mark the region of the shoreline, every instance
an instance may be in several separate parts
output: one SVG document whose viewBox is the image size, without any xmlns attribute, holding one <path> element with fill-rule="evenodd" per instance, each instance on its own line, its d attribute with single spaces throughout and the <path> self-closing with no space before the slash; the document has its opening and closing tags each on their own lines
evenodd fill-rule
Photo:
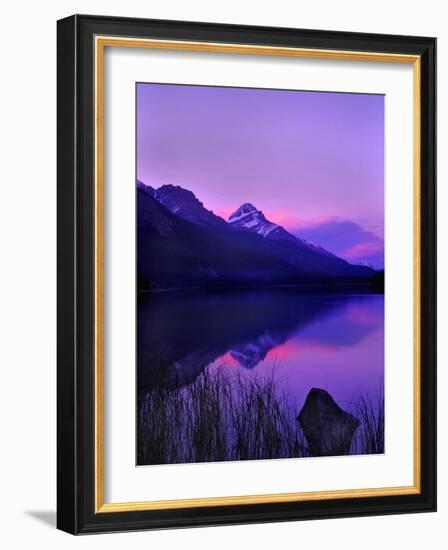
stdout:
<svg viewBox="0 0 448 550">
<path fill-rule="evenodd" d="M 220 291 L 224 292 L 241 291 L 286 290 L 328 290 L 334 289 L 335 293 L 343 291 L 356 290 L 366 290 L 370 294 L 375 294 L 384 295 L 384 288 L 378 288 L 369 283 L 354 283 L 350 284 L 344 283 L 337 284 L 331 283 L 311 283 L 307 284 L 287 284 L 281 285 L 277 284 L 267 285 L 243 285 L 221 286 L 186 286 L 146 289 L 136 289 L 137 294 L 153 294 L 190 291 L 201 292 L 216 292 Z"/>
</svg>

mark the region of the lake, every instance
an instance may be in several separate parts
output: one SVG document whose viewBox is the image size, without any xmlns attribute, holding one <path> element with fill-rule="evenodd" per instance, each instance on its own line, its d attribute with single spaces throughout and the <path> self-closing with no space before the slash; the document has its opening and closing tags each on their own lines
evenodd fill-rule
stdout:
<svg viewBox="0 0 448 550">
<path fill-rule="evenodd" d="M 189 409 L 182 414 L 197 416 L 194 400 L 199 399 L 195 391 L 205 374 L 212 377 L 219 373 L 227 379 L 237 378 L 239 384 L 263 384 L 275 380 L 275 391 L 282 396 L 282 402 L 287 405 L 289 422 L 293 425 L 312 387 L 325 390 L 340 408 L 361 419 L 358 413 L 360 400 L 368 402 L 373 422 L 377 422 L 378 408 L 382 407 L 384 371 L 384 296 L 358 290 L 331 292 L 322 290 L 284 289 L 265 289 L 261 290 L 198 291 L 194 290 L 142 293 L 138 294 L 137 329 L 137 377 L 139 438 L 144 440 L 145 453 L 139 457 L 138 463 L 150 463 L 252 458 L 259 456 L 243 456 L 235 451 L 222 451 L 220 456 L 206 454 L 202 459 L 193 453 L 189 459 L 182 455 L 176 458 L 176 451 L 171 448 L 170 457 L 148 455 L 155 443 L 157 428 L 149 417 L 149 411 L 154 417 L 154 397 L 163 385 L 172 399 L 174 391 Z M 235 430 L 233 426 L 223 437 L 223 447 L 235 444 Z M 350 454 L 380 451 L 382 444 L 370 451 L 359 444 L 350 447 Z M 220 411 L 216 422 L 229 425 L 228 415 L 236 413 Z M 301 456 L 301 452 L 282 448 L 278 456 Z M 170 434 L 180 447 L 186 444 L 185 434 Z M 276 458 L 276 451 L 258 450 L 261 458 Z M 167 423 L 176 412 L 170 410 L 160 422 Z M 297 449 L 308 444 L 303 439 L 295 444 Z M 232 398 L 241 406 L 241 392 Z M 164 406 L 159 398 L 157 413 Z M 354 432 L 360 434 L 364 427 L 363 425 Z M 215 425 L 206 430 L 216 430 Z M 207 445 L 215 445 L 215 439 Z"/>
</svg>

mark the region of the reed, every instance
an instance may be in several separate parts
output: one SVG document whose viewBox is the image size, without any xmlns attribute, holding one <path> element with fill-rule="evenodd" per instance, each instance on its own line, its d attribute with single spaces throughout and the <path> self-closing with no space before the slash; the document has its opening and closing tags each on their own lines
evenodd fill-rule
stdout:
<svg viewBox="0 0 448 550">
<path fill-rule="evenodd" d="M 384 453 L 385 427 L 384 402 L 384 396 L 382 391 L 378 391 L 376 396 L 373 398 L 368 395 L 361 395 L 353 407 L 353 413 L 360 421 L 360 425 L 354 438 L 352 444 L 350 451 L 351 454 L 380 454 Z"/>
<path fill-rule="evenodd" d="M 156 381 L 139 395 L 137 416 L 138 442 L 138 465 L 226 461 L 302 457 L 310 456 L 305 437 L 296 418 L 299 411 L 298 406 L 285 391 L 281 390 L 277 371 L 275 367 L 268 377 L 242 375 L 228 367 L 223 366 L 213 371 L 207 367 L 191 384 L 184 386 L 178 381 L 164 378 L 160 373 Z M 365 395 L 353 407 L 360 424 L 350 450 L 350 454 L 384 453 L 384 403 L 372 404 Z"/>
</svg>

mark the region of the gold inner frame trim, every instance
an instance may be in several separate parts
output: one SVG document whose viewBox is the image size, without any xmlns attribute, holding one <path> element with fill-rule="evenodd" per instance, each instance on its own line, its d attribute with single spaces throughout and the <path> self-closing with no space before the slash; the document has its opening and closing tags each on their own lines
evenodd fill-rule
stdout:
<svg viewBox="0 0 448 550">
<path fill-rule="evenodd" d="M 95 488 L 94 505 L 95 513 L 101 513 L 190 508 L 199 507 L 308 501 L 419 494 L 421 490 L 421 480 L 420 367 L 420 286 L 421 252 L 420 246 L 421 146 L 420 130 L 421 110 L 420 88 L 421 84 L 421 56 L 383 53 L 300 48 L 189 41 L 128 38 L 109 36 L 96 36 L 94 44 L 95 68 L 95 185 L 95 270 L 94 285 L 95 301 L 94 388 L 95 404 L 94 439 L 95 459 L 94 484 Z M 405 486 L 252 495 L 134 502 L 105 503 L 104 498 L 104 53 L 106 47 L 139 48 L 217 53 L 228 53 L 338 60 L 402 63 L 413 64 L 413 187 L 414 207 L 413 216 L 414 238 L 413 293 L 414 300 L 413 407 L 413 462 L 413 485 Z"/>
</svg>

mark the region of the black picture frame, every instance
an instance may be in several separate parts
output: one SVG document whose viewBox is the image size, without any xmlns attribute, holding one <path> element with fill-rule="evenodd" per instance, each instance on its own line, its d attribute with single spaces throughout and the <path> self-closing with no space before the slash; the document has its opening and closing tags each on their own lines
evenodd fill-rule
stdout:
<svg viewBox="0 0 448 550">
<path fill-rule="evenodd" d="M 58 238 L 57 347 L 58 374 L 57 391 L 58 440 L 57 473 L 57 528 L 73 534 L 215 525 L 363 516 L 435 511 L 436 507 L 436 126 L 436 38 L 263 27 L 77 15 L 57 21 L 58 70 L 57 85 L 58 97 L 57 118 Z M 95 390 L 94 386 L 95 244 L 94 169 L 95 159 L 94 96 L 94 39 L 96 35 L 284 47 L 415 55 L 421 58 L 421 142 L 420 157 L 421 175 L 420 212 L 421 257 L 420 322 L 421 354 L 420 387 L 421 484 L 419 494 L 361 497 L 320 500 L 225 505 L 156 510 L 119 511 L 95 513 Z"/>
</svg>

